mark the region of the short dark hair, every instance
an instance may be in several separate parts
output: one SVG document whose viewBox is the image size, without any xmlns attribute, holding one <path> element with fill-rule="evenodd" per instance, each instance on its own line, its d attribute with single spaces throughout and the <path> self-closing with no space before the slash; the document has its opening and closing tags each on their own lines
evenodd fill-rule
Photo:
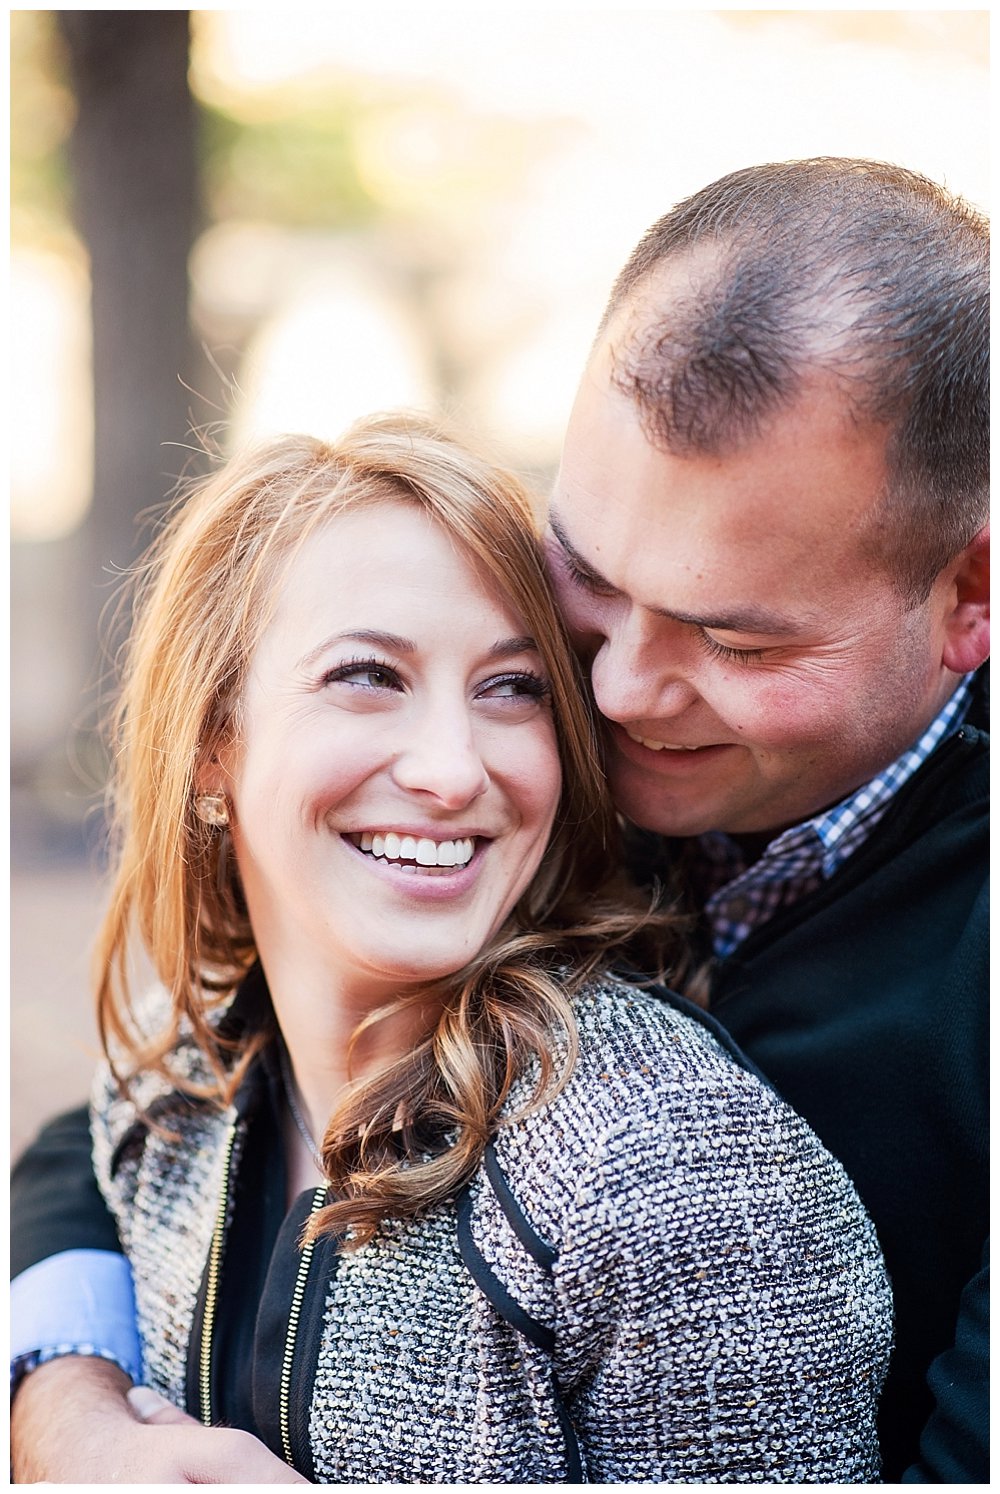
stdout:
<svg viewBox="0 0 1000 1494">
<path fill-rule="evenodd" d="M 809 372 L 831 371 L 841 376 L 853 416 L 889 426 L 889 487 L 871 517 L 869 546 L 911 604 L 925 599 L 936 576 L 980 531 L 988 514 L 989 382 L 989 228 L 982 213 L 920 174 L 877 161 L 826 157 L 753 167 L 731 173 L 679 204 L 645 233 L 615 283 L 601 329 L 648 288 L 655 310 L 613 347 L 615 385 L 637 403 L 649 439 L 677 453 L 720 453 L 758 435 L 765 418 L 791 403 Z M 659 302 L 649 280 L 665 260 L 690 259 L 690 288 Z"/>
</svg>

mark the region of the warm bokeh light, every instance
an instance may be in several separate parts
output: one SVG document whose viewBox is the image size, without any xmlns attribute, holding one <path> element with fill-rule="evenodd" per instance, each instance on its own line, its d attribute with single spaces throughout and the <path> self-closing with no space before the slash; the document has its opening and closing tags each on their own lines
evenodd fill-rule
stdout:
<svg viewBox="0 0 1000 1494">
<path fill-rule="evenodd" d="M 87 273 L 83 265 L 48 253 L 24 249 L 14 252 L 10 266 L 9 356 L 16 375 L 8 383 L 8 409 L 10 440 L 11 519 L 13 538 L 34 541 L 52 539 L 75 528 L 85 512 L 91 496 L 92 410 L 89 374 L 90 340 Z"/>
<path fill-rule="evenodd" d="M 468 423 L 489 433 L 512 458 L 542 471 L 553 466 L 575 379 L 612 276 L 643 229 L 679 197 L 732 168 L 761 160 L 827 153 L 875 156 L 912 165 L 988 207 L 987 11 L 616 10 L 563 6 L 413 11 L 377 5 L 302 12 L 231 10 L 193 12 L 192 81 L 201 100 L 246 127 L 277 133 L 264 167 L 248 148 L 227 157 L 231 180 L 213 179 L 220 222 L 208 227 L 192 264 L 196 321 L 226 327 L 241 350 L 233 407 L 221 421 L 236 436 L 292 426 L 330 432 L 370 408 L 409 404 L 461 408 Z M 13 520 L 18 536 L 58 535 L 77 523 L 87 498 L 88 433 L 80 345 L 87 293 L 77 269 L 21 260 L 13 281 L 15 357 L 31 375 L 14 381 Z M 344 161 L 341 208 L 327 168 Z M 328 135 L 315 135 L 316 121 L 337 115 Z M 318 154 L 311 175 L 305 139 Z"/>
<path fill-rule="evenodd" d="M 363 411 L 397 408 L 433 410 L 430 380 L 422 364 L 420 344 L 390 305 L 374 291 L 368 291 L 354 278 L 327 275 L 291 299 L 267 322 L 248 348 L 232 428 L 233 445 L 284 432 L 306 431 L 325 439 L 335 439 Z"/>
</svg>

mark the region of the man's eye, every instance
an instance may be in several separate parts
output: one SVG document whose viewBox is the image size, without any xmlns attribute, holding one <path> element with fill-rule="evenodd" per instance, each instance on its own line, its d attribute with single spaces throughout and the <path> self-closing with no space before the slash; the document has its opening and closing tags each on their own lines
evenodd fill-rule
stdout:
<svg viewBox="0 0 1000 1494">
<path fill-rule="evenodd" d="M 703 645 L 711 656 L 733 663 L 744 664 L 752 664 L 763 659 L 767 651 L 762 649 L 735 648 L 723 644 L 707 633 L 701 631 L 698 635 Z"/>
<path fill-rule="evenodd" d="M 563 567 L 573 585 L 595 596 L 611 596 L 615 594 L 613 588 L 603 583 L 590 572 L 582 568 L 566 550 L 559 550 Z"/>
</svg>

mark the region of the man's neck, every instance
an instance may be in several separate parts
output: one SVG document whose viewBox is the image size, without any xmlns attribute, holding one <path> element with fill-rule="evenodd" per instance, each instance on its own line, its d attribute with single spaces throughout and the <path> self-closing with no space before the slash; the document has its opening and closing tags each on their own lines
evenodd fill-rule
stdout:
<svg viewBox="0 0 1000 1494">
<path fill-rule="evenodd" d="M 769 845 L 781 831 L 776 830 L 730 835 L 730 838 L 739 849 L 748 867 L 756 862 L 763 854 Z"/>
</svg>

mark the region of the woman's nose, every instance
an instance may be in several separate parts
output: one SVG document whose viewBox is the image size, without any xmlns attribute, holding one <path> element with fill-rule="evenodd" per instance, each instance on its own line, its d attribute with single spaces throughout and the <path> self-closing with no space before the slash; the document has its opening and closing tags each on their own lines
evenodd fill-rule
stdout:
<svg viewBox="0 0 1000 1494">
<path fill-rule="evenodd" d="M 464 714 L 453 713 L 435 718 L 428 712 L 420 721 L 411 723 L 406 744 L 393 763 L 393 776 L 397 784 L 407 792 L 431 795 L 442 807 L 452 810 L 462 809 L 480 797 L 489 786 L 490 778 L 470 722 Z"/>
</svg>

